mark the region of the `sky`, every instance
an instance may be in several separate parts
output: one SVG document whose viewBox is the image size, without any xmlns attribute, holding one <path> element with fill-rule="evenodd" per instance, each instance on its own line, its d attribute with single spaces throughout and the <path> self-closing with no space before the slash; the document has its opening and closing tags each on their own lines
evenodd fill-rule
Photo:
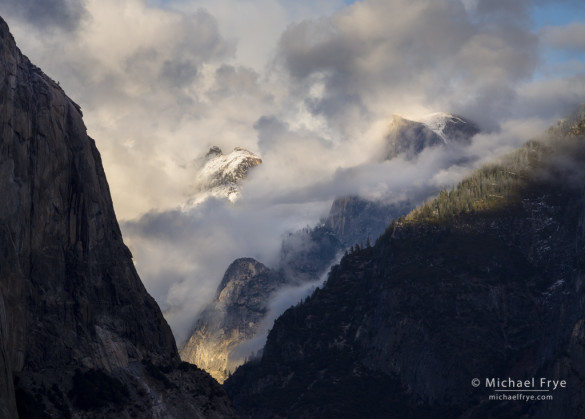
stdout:
<svg viewBox="0 0 585 419">
<path fill-rule="evenodd" d="M 87 128 L 100 150 L 124 237 L 147 289 L 160 304 L 179 342 L 186 338 L 195 316 L 212 297 L 228 264 L 237 257 L 254 257 L 269 266 L 275 261 L 284 233 L 320 222 L 336 196 L 356 194 L 373 199 L 397 199 L 457 183 L 473 166 L 495 157 L 535 135 L 585 101 L 585 8 L 580 0 L 365 0 L 357 2 L 326 0 L 3 0 L 0 9 L 23 53 L 61 85 L 70 97 L 82 107 Z M 416 161 L 380 162 L 385 133 L 394 113 L 413 120 L 435 111 L 458 113 L 476 122 L 483 130 L 464 153 L 474 165 L 462 165 L 450 150 L 427 151 Z M 213 198 L 187 211 L 180 208 L 196 188 L 198 161 L 214 144 L 227 151 L 240 146 L 260 155 L 264 163 L 251 171 L 236 204 Z"/>
</svg>

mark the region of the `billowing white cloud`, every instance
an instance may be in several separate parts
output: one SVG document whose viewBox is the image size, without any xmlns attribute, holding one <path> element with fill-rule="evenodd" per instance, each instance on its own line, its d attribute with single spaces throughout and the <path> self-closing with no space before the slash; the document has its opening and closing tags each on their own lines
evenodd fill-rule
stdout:
<svg viewBox="0 0 585 419">
<path fill-rule="evenodd" d="M 417 113 L 438 109 L 465 114 L 486 126 L 493 127 L 496 121 L 511 110 L 506 105 L 514 94 L 513 84 L 530 77 L 537 63 L 537 37 L 526 28 L 522 21 L 511 21 L 507 19 L 482 19 L 470 12 L 459 2 L 446 0 L 418 1 L 397 0 L 392 2 L 374 0 L 355 4 L 329 18 L 301 22 L 291 26 L 284 32 L 280 42 L 279 56 L 283 69 L 290 75 L 300 97 L 306 97 L 309 89 L 316 83 L 324 84 L 324 94 L 319 98 L 307 101 L 311 111 L 338 123 L 346 131 L 357 125 L 360 120 L 370 120 L 394 113 Z"/>
<path fill-rule="evenodd" d="M 311 206 L 298 204 L 281 204 L 267 205 L 259 201 L 247 201 L 243 197 L 236 206 L 225 200 L 211 199 L 198 206 L 187 211 L 173 210 L 149 213 L 135 220 L 122 223 L 126 241 L 134 255 L 137 267 L 148 289 L 158 301 L 178 340 L 182 341 L 190 331 L 195 315 L 214 297 L 216 289 L 226 269 L 234 259 L 241 257 L 252 257 L 273 266 L 279 253 L 283 235 L 288 231 L 294 231 L 311 223 L 325 211 L 327 203 L 316 203 Z"/>
</svg>

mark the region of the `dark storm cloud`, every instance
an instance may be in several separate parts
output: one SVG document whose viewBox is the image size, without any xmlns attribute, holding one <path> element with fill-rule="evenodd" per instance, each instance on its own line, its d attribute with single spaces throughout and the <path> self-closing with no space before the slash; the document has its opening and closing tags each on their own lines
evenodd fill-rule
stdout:
<svg viewBox="0 0 585 419">
<path fill-rule="evenodd" d="M 163 82 L 174 87 L 179 88 L 192 84 L 198 73 L 197 66 L 190 60 L 166 60 L 162 65 L 160 77 Z"/>
<path fill-rule="evenodd" d="M 197 229 L 197 220 L 185 214 L 178 209 L 161 212 L 149 212 L 137 220 L 124 223 L 125 230 L 132 234 L 139 234 L 146 237 L 158 240 L 162 240 L 179 241 L 183 242 L 189 238 L 193 231 Z"/>
<path fill-rule="evenodd" d="M 246 94 L 251 95 L 263 95 L 259 88 L 259 74 L 253 70 L 242 66 L 237 66 L 222 64 L 215 72 L 215 81 L 216 87 L 209 93 L 215 98 L 224 98 L 233 96 Z"/>
<path fill-rule="evenodd" d="M 34 26 L 41 28 L 57 28 L 67 30 L 73 30 L 77 28 L 79 23 L 86 15 L 86 8 L 83 0 L 3 0 L 0 6 L 0 14 L 24 20 Z"/>
<path fill-rule="evenodd" d="M 202 62 L 214 58 L 221 57 L 225 58 L 234 54 L 235 46 L 225 40 L 220 32 L 217 20 L 205 10 L 199 9 L 193 14 L 185 17 L 181 30 L 176 35 L 177 39 L 174 45 L 174 51 L 183 53 L 194 58 L 195 62 Z"/>
<path fill-rule="evenodd" d="M 158 78 L 165 87 L 180 89 L 193 84 L 199 73 L 201 64 L 214 59 L 226 57 L 234 53 L 234 46 L 224 40 L 219 30 L 218 24 L 214 17 L 204 10 L 198 10 L 197 12 L 184 18 L 175 35 L 176 39 L 170 51 L 158 51 L 152 48 L 139 52 L 127 60 L 127 64 L 133 67 L 138 67 L 137 71 L 143 71 L 147 65 L 146 60 L 156 61 L 157 57 L 169 57 L 161 62 Z"/>
<path fill-rule="evenodd" d="M 268 150 L 285 135 L 290 133 L 288 124 L 282 121 L 277 117 L 273 115 L 262 116 L 255 124 L 254 127 L 258 134 L 258 140 L 260 148 L 264 150 Z"/>
<path fill-rule="evenodd" d="M 531 76 L 538 60 L 537 37 L 528 30 L 526 16 L 526 5 L 511 6 L 508 2 L 479 2 L 472 11 L 458 1 L 440 0 L 408 1 L 404 0 L 374 1 L 355 3 L 351 8 L 328 19 L 307 21 L 292 25 L 283 33 L 279 45 L 279 62 L 292 79 L 292 85 L 299 95 L 307 95 L 313 85 L 321 83 L 324 89 L 323 94 L 311 99 L 308 109 L 317 114 L 321 114 L 342 124 L 353 122 L 351 115 L 362 117 L 369 113 L 399 111 L 418 103 L 432 108 L 450 111 L 466 110 L 482 116 L 488 126 L 504 111 L 497 104 L 506 103 L 513 91 L 512 84 Z M 507 11 L 520 19 L 510 20 Z M 497 99 L 503 93 L 504 100 Z"/>
<path fill-rule="evenodd" d="M 517 0 L 513 1 L 505 0 L 478 0 L 476 3 L 476 11 L 480 14 L 485 15 L 496 14 L 502 17 L 510 18 L 527 17 L 530 9 L 530 0 Z M 472 1 L 467 3 L 473 3 Z"/>
<path fill-rule="evenodd" d="M 342 35 L 328 18 L 315 21 L 304 21 L 290 26 L 283 34 L 280 40 L 280 50 L 287 69 L 294 78 L 305 78 L 318 71 L 333 71 L 340 74 L 348 73 L 352 65 L 352 46 L 343 40 Z"/>
<path fill-rule="evenodd" d="M 585 75 L 579 74 L 570 77 L 540 80 L 523 86 L 519 89 L 514 105 L 516 110 L 515 113 L 519 118 L 541 118 L 549 123 L 554 123 L 556 119 L 564 118 L 576 109 L 579 105 L 584 103 L 585 93 Z"/>
</svg>

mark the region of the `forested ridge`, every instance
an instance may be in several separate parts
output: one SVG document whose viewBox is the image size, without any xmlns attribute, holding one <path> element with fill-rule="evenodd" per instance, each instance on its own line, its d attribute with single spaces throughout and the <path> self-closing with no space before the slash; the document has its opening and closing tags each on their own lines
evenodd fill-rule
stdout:
<svg viewBox="0 0 585 419">
<path fill-rule="evenodd" d="M 471 175 L 449 190 L 445 189 L 435 198 L 425 202 L 399 221 L 404 222 L 449 222 L 461 215 L 500 209 L 518 204 L 521 196 L 521 189 L 528 187 L 546 174 L 550 175 L 561 168 L 556 166 L 556 157 L 578 153 L 580 146 L 576 139 L 585 135 L 585 105 L 568 119 L 557 122 L 557 126 L 551 126 L 540 138 L 531 140 L 496 163 L 487 164 L 474 171 Z"/>
</svg>

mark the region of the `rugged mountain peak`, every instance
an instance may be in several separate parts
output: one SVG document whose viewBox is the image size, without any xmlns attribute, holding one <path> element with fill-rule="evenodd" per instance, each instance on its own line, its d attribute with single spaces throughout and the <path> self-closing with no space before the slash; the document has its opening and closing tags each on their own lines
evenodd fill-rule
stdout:
<svg viewBox="0 0 585 419">
<path fill-rule="evenodd" d="M 211 188 L 225 186 L 237 185 L 238 181 L 246 179 L 249 169 L 262 163 L 262 159 L 253 153 L 243 148 L 237 147 L 229 154 L 223 154 L 219 147 L 212 147 L 208 155 L 208 159 L 201 172 L 203 177 L 206 181 L 207 186 Z"/>
<path fill-rule="evenodd" d="M 266 274 L 270 272 L 269 268 L 252 258 L 240 258 L 232 262 L 226 271 L 222 280 L 217 290 L 217 297 L 219 302 L 223 304 L 228 304 L 239 300 L 242 290 L 249 286 L 253 279 L 260 275 Z M 262 287 L 262 285 L 254 284 L 257 287 Z"/>
<path fill-rule="evenodd" d="M 261 164 L 262 160 L 259 156 L 241 147 L 235 147 L 231 153 L 224 154 L 218 146 L 212 146 L 208 152 L 201 168 L 198 172 L 196 178 L 196 191 L 192 198 L 187 202 L 186 207 L 189 208 L 202 202 L 209 197 L 226 198 L 234 202 L 240 197 L 241 191 L 241 182 L 247 178 L 250 169 Z"/>
<path fill-rule="evenodd" d="M 233 415 L 223 391 L 210 377 L 193 366 L 181 364 L 172 334 L 155 301 L 146 291 L 135 270 L 130 253 L 122 240 L 100 156 L 93 140 L 87 136 L 79 107 L 67 97 L 58 85 L 20 53 L 4 21 L 0 17 L 0 197 L 0 416 L 4 418 L 29 417 L 222 417 Z"/>
<path fill-rule="evenodd" d="M 441 144 L 443 144 L 442 138 L 425 125 L 419 122 L 409 120 L 397 115 L 395 115 L 389 129 L 386 139 L 386 152 L 384 156 L 384 160 L 392 159 L 399 156 L 403 156 L 409 160 L 414 159 L 423 149 Z"/>
</svg>

